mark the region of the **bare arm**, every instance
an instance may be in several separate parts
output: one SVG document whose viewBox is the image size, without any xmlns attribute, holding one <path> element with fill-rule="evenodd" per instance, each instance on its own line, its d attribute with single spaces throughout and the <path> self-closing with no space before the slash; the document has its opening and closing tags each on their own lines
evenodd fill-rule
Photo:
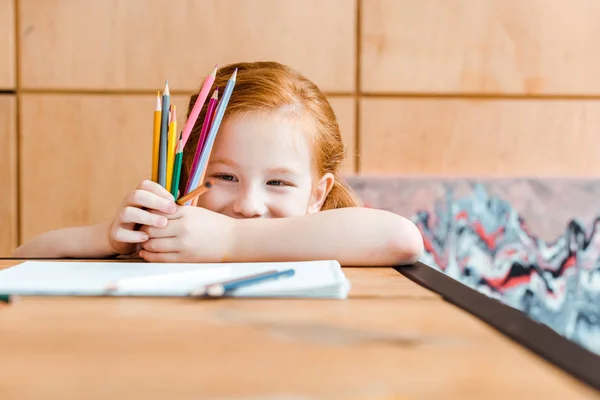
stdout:
<svg viewBox="0 0 600 400">
<path fill-rule="evenodd" d="M 298 217 L 271 219 L 241 219 L 234 222 L 234 236 L 230 256 L 225 260 L 230 262 L 245 261 L 292 261 L 326 259 L 335 259 L 345 266 L 389 266 L 415 263 L 421 257 L 423 250 L 423 240 L 418 228 L 408 219 L 387 211 L 364 208 L 344 208 L 325 211 Z"/>
<path fill-rule="evenodd" d="M 167 224 L 166 216 L 152 215 L 150 211 L 159 211 L 169 214 L 175 212 L 177 208 L 172 195 L 165 189 L 157 183 L 145 179 L 137 187 L 124 198 L 113 221 L 107 221 L 92 225 L 54 230 L 40 235 L 32 239 L 15 250 L 12 256 L 23 258 L 102 258 L 120 254 L 133 254 L 139 243 L 143 243 L 148 239 L 146 234 L 136 229 L 136 224 L 158 226 L 163 226 Z"/>
<path fill-rule="evenodd" d="M 104 222 L 93 225 L 67 228 L 50 231 L 40 235 L 28 241 L 18 248 L 13 253 L 13 257 L 26 258 L 96 258 L 108 257 L 115 254 L 110 245 L 108 239 L 108 235 L 110 222 Z"/>
</svg>

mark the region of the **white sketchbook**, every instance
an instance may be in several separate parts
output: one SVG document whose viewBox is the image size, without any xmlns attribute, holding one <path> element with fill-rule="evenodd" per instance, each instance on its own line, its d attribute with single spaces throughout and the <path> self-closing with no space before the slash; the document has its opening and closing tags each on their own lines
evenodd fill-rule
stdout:
<svg viewBox="0 0 600 400">
<path fill-rule="evenodd" d="M 241 287 L 229 295 L 233 297 L 293 297 L 345 299 L 350 289 L 350 283 L 346 278 L 338 262 L 334 260 L 320 261 L 253 263 L 157 263 L 135 262 L 29 261 L 0 271 L 0 294 L 47 296 L 187 296 L 190 292 L 203 285 L 241 277 L 271 270 L 286 270 L 292 268 L 296 273 L 291 277 L 261 282 L 250 286 Z M 118 281 L 118 288 L 113 291 L 107 291 L 107 287 Z"/>
</svg>

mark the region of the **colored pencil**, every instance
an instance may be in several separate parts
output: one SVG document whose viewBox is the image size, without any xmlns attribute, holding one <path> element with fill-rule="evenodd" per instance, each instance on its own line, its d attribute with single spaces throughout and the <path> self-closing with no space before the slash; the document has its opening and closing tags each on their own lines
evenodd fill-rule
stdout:
<svg viewBox="0 0 600 400">
<path fill-rule="evenodd" d="M 166 188 L 167 164 L 168 121 L 169 115 L 168 111 L 170 107 L 170 95 L 168 81 L 166 81 L 162 96 L 162 108 L 160 137 L 159 154 L 159 164 L 158 183 L 162 186 Z"/>
<path fill-rule="evenodd" d="M 225 112 L 228 103 L 235 84 L 237 73 L 237 67 L 228 81 L 224 91 L 223 96 L 216 109 L 214 119 L 211 125 L 209 133 L 204 146 L 203 147 L 198 167 L 198 171 L 201 171 L 196 176 L 192 183 L 192 187 L 199 186 L 200 176 L 204 175 L 203 171 L 206 167 L 211 150 Z"/>
<path fill-rule="evenodd" d="M 161 102 L 160 91 L 157 91 L 156 103 L 156 107 L 154 112 L 153 135 L 153 142 L 152 165 L 152 181 L 158 182 L 158 164 L 159 156 L 160 136 L 161 114 Z"/>
<path fill-rule="evenodd" d="M 176 114 L 176 106 L 171 103 L 171 111 L 168 135 L 167 158 L 167 166 L 166 185 L 165 187 L 168 191 L 171 187 L 172 180 L 176 146 L 177 142 L 177 135 L 176 131 L 177 127 Z"/>
<path fill-rule="evenodd" d="M 19 296 L 8 294 L 0 294 L 0 303 L 3 303 L 10 304 L 14 302 L 19 299 Z"/>
<path fill-rule="evenodd" d="M 226 266 L 213 267 L 174 272 L 157 273 L 155 274 L 118 279 L 110 283 L 104 287 L 104 292 L 113 292 L 119 290 L 130 290 L 141 289 L 150 287 L 154 287 L 171 283 L 186 282 L 197 280 L 205 282 L 225 277 L 230 276 L 231 272 L 230 268 Z"/>
<path fill-rule="evenodd" d="M 182 132 L 180 132 L 176 154 L 174 164 L 173 174 L 172 181 L 171 189 L 171 193 L 176 199 L 178 196 L 178 190 L 180 182 L 181 171 L 182 163 L 183 148 L 182 143 Z"/>
<path fill-rule="evenodd" d="M 185 147 L 186 144 L 192 129 L 196 122 L 199 115 L 201 111 L 211 88 L 215 80 L 217 71 L 217 64 L 209 76 L 207 76 L 205 80 L 194 105 L 187 119 L 183 129 L 183 146 Z"/>
<path fill-rule="evenodd" d="M 295 275 L 295 269 L 288 269 L 282 271 L 272 270 L 239 278 L 201 286 L 191 292 L 190 296 L 196 297 L 203 296 L 215 297 L 222 296 L 242 287 L 253 285 L 276 279 L 291 277 Z"/>
<path fill-rule="evenodd" d="M 192 182 L 193 182 L 196 175 L 199 162 L 202 151 L 208 132 L 213 120 L 216 107 L 218 99 L 218 86 L 213 93 L 207 107 L 207 109 L 200 135 L 197 145 L 187 184 L 185 193 L 188 193 L 197 187 L 199 185 L 192 186 Z"/>
<path fill-rule="evenodd" d="M 213 185 L 214 184 L 212 180 L 208 180 L 201 186 L 177 200 L 176 203 L 179 205 L 184 205 L 191 200 L 200 196 L 210 189 Z"/>
</svg>

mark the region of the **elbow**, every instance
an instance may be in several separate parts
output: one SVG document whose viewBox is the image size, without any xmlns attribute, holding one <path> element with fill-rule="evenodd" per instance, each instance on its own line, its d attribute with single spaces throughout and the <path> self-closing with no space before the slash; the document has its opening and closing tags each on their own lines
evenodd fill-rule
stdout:
<svg viewBox="0 0 600 400">
<path fill-rule="evenodd" d="M 11 254 L 11 258 L 20 258 L 24 256 L 22 249 L 22 246 L 21 246 L 14 249 L 13 250 Z"/>
<path fill-rule="evenodd" d="M 396 230 L 391 246 L 395 265 L 407 265 L 415 263 L 420 260 L 424 253 L 424 245 L 423 238 L 419 229 L 413 222 L 405 218 L 401 217 L 401 228 Z"/>
</svg>

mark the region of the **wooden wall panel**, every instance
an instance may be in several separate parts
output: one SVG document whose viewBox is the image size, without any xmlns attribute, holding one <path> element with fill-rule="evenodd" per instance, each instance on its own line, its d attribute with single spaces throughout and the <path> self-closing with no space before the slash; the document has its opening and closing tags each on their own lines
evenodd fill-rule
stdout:
<svg viewBox="0 0 600 400">
<path fill-rule="evenodd" d="M 22 98 L 20 115 L 21 127 L 21 144 L 20 148 L 21 166 L 21 239 L 26 240 L 38 234 L 51 229 L 97 222 L 112 217 L 123 197 L 142 180 L 151 177 L 152 131 L 155 95 L 54 95 L 25 94 Z M 172 102 L 177 105 L 179 126 L 183 127 L 188 96 L 173 96 Z"/>
<path fill-rule="evenodd" d="M 463 93 L 560 94 L 600 94 L 600 54 L 596 40 L 600 35 L 600 2 L 593 0 L 526 0 L 362 0 L 361 49 L 361 86 L 367 92 L 440 92 Z"/>
<path fill-rule="evenodd" d="M 14 0 L 0 0 L 0 89 L 14 89 L 16 84 L 15 63 L 16 52 L 15 37 L 15 19 Z"/>
<path fill-rule="evenodd" d="M 52 1 L 20 0 L 21 77 L 23 88 L 123 90 L 159 89 L 167 78 L 173 90 L 196 90 L 215 64 L 271 59 L 288 64 L 302 72 L 327 91 L 353 91 L 355 83 L 356 0 L 193 0 L 173 2 L 169 0 L 56 0 Z"/>
<path fill-rule="evenodd" d="M 356 128 L 355 124 L 356 120 L 355 116 L 356 114 L 355 99 L 351 97 L 329 97 L 328 99 L 336 115 L 341 132 L 343 141 L 346 147 L 347 155 L 342 167 L 342 174 L 353 174 L 355 171 L 355 166 L 356 148 L 355 144 L 356 140 Z"/>
<path fill-rule="evenodd" d="M 17 228 L 18 215 L 17 204 L 17 157 L 16 138 L 16 100 L 14 95 L 0 95 L 0 172 L 0 212 L 0 256 L 9 256 L 18 243 Z"/>
<path fill-rule="evenodd" d="M 435 174 L 470 176 L 564 176 L 600 177 L 600 101 L 532 100 L 501 100 L 417 99 L 363 99 L 361 107 L 360 140 L 361 155 L 360 172 L 365 173 Z"/>
</svg>

